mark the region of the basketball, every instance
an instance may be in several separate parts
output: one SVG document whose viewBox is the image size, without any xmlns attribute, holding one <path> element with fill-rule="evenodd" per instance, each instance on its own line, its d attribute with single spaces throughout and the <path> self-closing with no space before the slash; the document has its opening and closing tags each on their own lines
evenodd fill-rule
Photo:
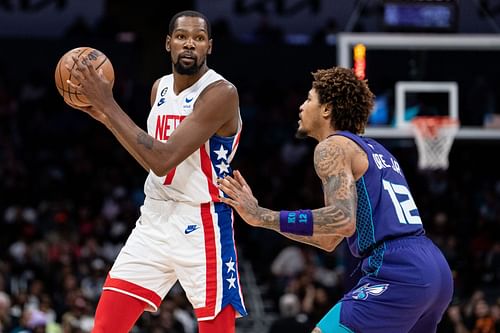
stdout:
<svg viewBox="0 0 500 333">
<path fill-rule="evenodd" d="M 84 95 L 76 91 L 65 81 L 69 80 L 75 84 L 79 83 L 72 75 L 71 71 L 67 69 L 65 65 L 73 69 L 76 65 L 72 57 L 73 55 L 79 59 L 82 58 L 91 62 L 93 66 L 97 71 L 101 69 L 103 70 L 103 76 L 113 84 L 114 82 L 114 72 L 112 64 L 105 54 L 98 50 L 90 47 L 79 47 L 66 52 L 60 59 L 55 70 L 55 84 L 60 94 L 69 105 L 82 107 L 89 106 L 90 104 Z"/>
</svg>

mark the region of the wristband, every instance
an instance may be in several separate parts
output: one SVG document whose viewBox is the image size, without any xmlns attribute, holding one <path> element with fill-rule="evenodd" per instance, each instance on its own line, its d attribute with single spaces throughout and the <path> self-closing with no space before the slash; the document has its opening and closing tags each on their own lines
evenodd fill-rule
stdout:
<svg viewBox="0 0 500 333">
<path fill-rule="evenodd" d="M 311 210 L 299 210 L 297 211 L 280 211 L 280 232 L 295 234 L 295 235 L 310 236 L 313 234 L 313 216 Z"/>
</svg>

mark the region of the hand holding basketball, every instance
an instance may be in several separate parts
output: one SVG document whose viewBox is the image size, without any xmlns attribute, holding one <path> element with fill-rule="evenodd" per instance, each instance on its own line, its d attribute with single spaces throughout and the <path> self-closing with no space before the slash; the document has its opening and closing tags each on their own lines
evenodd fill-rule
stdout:
<svg viewBox="0 0 500 333">
<path fill-rule="evenodd" d="M 67 104 L 73 107 L 87 107 L 93 104 L 89 101 L 95 102 L 104 97 L 103 94 L 109 93 L 114 83 L 114 71 L 111 63 L 107 57 L 100 51 L 96 49 L 88 47 L 79 47 L 69 51 L 62 56 L 57 65 L 55 71 L 55 81 L 57 89 Z M 67 83 L 68 79 L 71 83 Z"/>
</svg>

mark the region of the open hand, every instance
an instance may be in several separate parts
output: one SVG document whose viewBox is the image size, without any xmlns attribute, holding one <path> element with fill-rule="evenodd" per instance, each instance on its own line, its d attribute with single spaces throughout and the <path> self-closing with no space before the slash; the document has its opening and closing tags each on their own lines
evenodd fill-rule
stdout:
<svg viewBox="0 0 500 333">
<path fill-rule="evenodd" d="M 220 200 L 234 208 L 244 221 L 253 226 L 259 226 L 260 222 L 258 218 L 258 212 L 259 208 L 257 199 L 253 195 L 252 191 L 250 187 L 239 171 L 234 171 L 233 176 L 234 177 L 228 176 L 218 180 L 219 188 L 231 198 L 220 197 Z"/>
</svg>

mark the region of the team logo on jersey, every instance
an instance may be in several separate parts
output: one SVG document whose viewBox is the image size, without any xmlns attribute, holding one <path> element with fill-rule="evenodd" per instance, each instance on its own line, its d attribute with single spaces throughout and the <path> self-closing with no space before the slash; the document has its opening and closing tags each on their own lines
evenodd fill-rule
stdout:
<svg viewBox="0 0 500 333">
<path fill-rule="evenodd" d="M 352 292 L 352 298 L 358 300 L 365 300 L 367 299 L 369 295 L 375 296 L 379 296 L 380 295 L 386 291 L 389 285 L 390 284 L 379 284 L 371 286 L 368 283 L 364 285 L 357 289 Z"/>
<path fill-rule="evenodd" d="M 168 88 L 169 87 L 165 87 L 161 92 L 161 94 L 160 94 L 162 97 L 165 96 L 166 92 L 167 94 Z"/>
<path fill-rule="evenodd" d="M 198 225 L 188 225 L 185 230 L 185 234 L 188 234 L 200 228 Z"/>
<path fill-rule="evenodd" d="M 158 107 L 165 103 L 165 98 L 164 97 L 160 98 L 160 99 L 157 104 Z"/>
</svg>

